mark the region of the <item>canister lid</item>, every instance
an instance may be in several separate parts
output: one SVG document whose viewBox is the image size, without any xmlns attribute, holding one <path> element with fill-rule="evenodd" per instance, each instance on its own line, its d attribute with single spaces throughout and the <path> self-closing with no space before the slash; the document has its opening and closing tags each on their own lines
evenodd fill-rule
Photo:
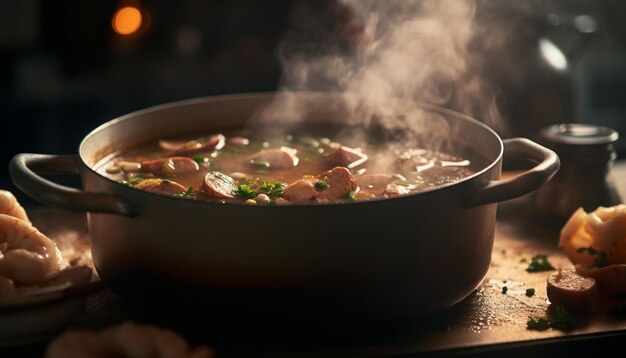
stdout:
<svg viewBox="0 0 626 358">
<path fill-rule="evenodd" d="M 565 123 L 548 126 L 542 129 L 540 135 L 546 140 L 556 143 L 572 145 L 597 145 L 614 143 L 618 140 L 619 136 L 617 132 L 610 128 L 590 124 L 574 123 Z"/>
</svg>

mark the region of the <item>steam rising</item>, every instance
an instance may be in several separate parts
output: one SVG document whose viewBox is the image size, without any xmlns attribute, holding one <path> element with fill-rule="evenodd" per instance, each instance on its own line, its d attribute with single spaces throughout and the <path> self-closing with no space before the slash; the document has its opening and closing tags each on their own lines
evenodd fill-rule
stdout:
<svg viewBox="0 0 626 358">
<path fill-rule="evenodd" d="M 300 20 L 286 37 L 279 51 L 283 67 L 282 89 L 285 93 L 255 118 L 259 123 L 287 120 L 297 123 L 309 115 L 315 104 L 308 103 L 297 96 L 290 96 L 291 91 L 339 91 L 341 105 L 346 112 L 345 122 L 349 124 L 363 124 L 366 128 L 375 125 L 398 130 L 423 142 L 428 147 L 442 143 L 432 143 L 432 138 L 447 138 L 450 130 L 446 120 L 431 112 L 425 112 L 416 104 L 422 102 L 447 107 L 478 118 L 487 124 L 494 126 L 500 122 L 493 93 L 481 77 L 481 57 L 470 51 L 475 29 L 474 18 L 476 5 L 473 1 L 457 0 L 343 0 L 339 2 L 322 2 L 302 3 L 294 10 Z"/>
</svg>

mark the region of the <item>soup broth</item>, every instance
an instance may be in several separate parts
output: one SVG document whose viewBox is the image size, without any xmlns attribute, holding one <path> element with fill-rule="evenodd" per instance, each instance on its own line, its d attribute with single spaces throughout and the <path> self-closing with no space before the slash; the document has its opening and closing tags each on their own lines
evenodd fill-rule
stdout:
<svg viewBox="0 0 626 358">
<path fill-rule="evenodd" d="M 434 187 L 457 181 L 474 173 L 484 164 L 479 160 L 383 141 L 357 147 L 348 143 L 339 143 L 325 137 L 314 137 L 295 134 L 267 139 L 256 138 L 241 132 L 230 135 L 214 134 L 171 140 L 161 140 L 119 153 L 102 160 L 95 169 L 105 176 L 140 190 L 187 199 L 269 205 L 296 203 L 310 203 L 347 202 L 387 198 L 419 192 Z"/>
</svg>

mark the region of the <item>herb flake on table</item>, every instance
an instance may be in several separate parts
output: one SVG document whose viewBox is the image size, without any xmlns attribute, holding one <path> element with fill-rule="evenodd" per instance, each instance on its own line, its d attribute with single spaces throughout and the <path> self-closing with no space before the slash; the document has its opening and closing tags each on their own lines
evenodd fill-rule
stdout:
<svg viewBox="0 0 626 358">
<path fill-rule="evenodd" d="M 531 297 L 535 295 L 535 289 L 533 288 L 527 288 L 526 291 L 526 296 Z"/>
<path fill-rule="evenodd" d="M 551 328 L 562 330 L 568 330 L 573 328 L 576 322 L 576 316 L 569 312 L 562 306 L 557 306 L 552 316 L 548 318 L 541 318 L 535 319 L 531 317 L 527 323 L 527 329 L 533 330 L 537 330 L 541 331 L 546 329 Z"/>
<path fill-rule="evenodd" d="M 549 263 L 547 255 L 535 255 L 531 260 L 531 262 L 526 270 L 526 271 L 531 272 L 537 272 L 554 270 L 555 268 Z"/>
</svg>

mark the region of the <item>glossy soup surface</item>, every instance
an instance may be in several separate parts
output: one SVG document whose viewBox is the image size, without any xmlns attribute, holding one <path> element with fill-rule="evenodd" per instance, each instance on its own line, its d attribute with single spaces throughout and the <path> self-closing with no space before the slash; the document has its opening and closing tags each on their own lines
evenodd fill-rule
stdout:
<svg viewBox="0 0 626 358">
<path fill-rule="evenodd" d="M 392 197 L 417 192 L 459 180 L 474 173 L 485 164 L 481 161 L 394 143 L 370 143 L 358 147 L 336 142 L 324 137 L 309 137 L 290 135 L 267 139 L 260 139 L 241 134 L 225 135 L 213 133 L 175 140 L 161 140 L 110 156 L 95 166 L 98 172 L 112 179 L 141 190 L 188 199 L 265 205 L 306 203 L 348 202 Z"/>
</svg>

